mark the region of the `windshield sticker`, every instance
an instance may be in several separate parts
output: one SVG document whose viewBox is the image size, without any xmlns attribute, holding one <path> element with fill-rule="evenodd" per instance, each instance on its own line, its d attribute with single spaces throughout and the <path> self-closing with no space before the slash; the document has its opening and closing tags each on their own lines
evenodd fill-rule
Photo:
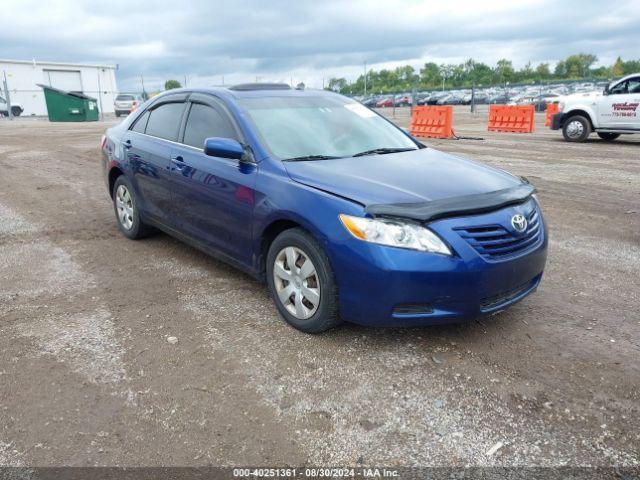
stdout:
<svg viewBox="0 0 640 480">
<path fill-rule="evenodd" d="M 375 112 L 372 111 L 366 107 L 358 103 L 351 104 L 345 104 L 345 108 L 355 113 L 361 117 L 366 118 L 370 118 L 376 116 Z"/>
</svg>

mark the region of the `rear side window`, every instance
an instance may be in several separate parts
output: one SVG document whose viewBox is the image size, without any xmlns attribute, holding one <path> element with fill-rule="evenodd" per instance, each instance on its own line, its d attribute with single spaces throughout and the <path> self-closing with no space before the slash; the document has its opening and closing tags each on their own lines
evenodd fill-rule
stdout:
<svg viewBox="0 0 640 480">
<path fill-rule="evenodd" d="M 150 115 L 150 111 L 146 111 L 137 119 L 135 123 L 131 129 L 132 131 L 140 133 L 145 133 L 146 126 Z"/>
<path fill-rule="evenodd" d="M 145 134 L 172 141 L 177 140 L 184 103 L 168 103 L 159 106 L 151 111 L 146 127 Z"/>
<path fill-rule="evenodd" d="M 191 107 L 185 130 L 183 143 L 198 148 L 203 148 L 205 139 L 212 137 L 236 138 L 236 134 L 232 125 L 227 116 L 222 114 L 217 110 L 212 107 L 202 104 L 194 103 Z"/>
</svg>

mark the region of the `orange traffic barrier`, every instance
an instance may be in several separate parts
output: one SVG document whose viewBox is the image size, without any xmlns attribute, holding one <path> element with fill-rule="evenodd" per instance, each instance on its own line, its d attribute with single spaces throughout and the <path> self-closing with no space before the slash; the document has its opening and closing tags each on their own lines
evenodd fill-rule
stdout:
<svg viewBox="0 0 640 480">
<path fill-rule="evenodd" d="M 132 104 L 132 106 L 130 110 L 130 113 L 133 113 L 137 108 L 137 103 L 135 100 Z"/>
<path fill-rule="evenodd" d="M 488 131 L 528 133 L 533 132 L 534 126 L 534 105 L 518 106 L 496 105 L 490 105 L 489 112 L 489 116 Z"/>
<path fill-rule="evenodd" d="M 548 103 L 546 107 L 546 119 L 545 126 L 549 127 L 551 126 L 552 116 L 558 113 L 558 103 Z"/>
<path fill-rule="evenodd" d="M 410 130 L 411 135 L 417 137 L 442 138 L 452 138 L 454 134 L 452 126 L 453 114 L 452 106 L 418 106 L 413 108 Z"/>
</svg>

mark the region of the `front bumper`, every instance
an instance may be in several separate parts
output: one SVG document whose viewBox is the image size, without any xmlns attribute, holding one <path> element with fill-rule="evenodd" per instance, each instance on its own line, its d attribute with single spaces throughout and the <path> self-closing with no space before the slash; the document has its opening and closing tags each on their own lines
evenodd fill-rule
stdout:
<svg viewBox="0 0 640 480">
<path fill-rule="evenodd" d="M 552 116 L 551 121 L 551 127 L 550 125 L 551 130 L 559 130 L 563 127 L 566 116 L 566 114 L 562 113 L 557 113 Z"/>
<path fill-rule="evenodd" d="M 442 220 L 431 223 L 429 227 L 448 243 L 455 253 L 452 257 L 442 255 L 376 245 L 352 239 L 342 243 L 332 255 L 339 292 L 341 317 L 348 321 L 369 326 L 408 326 L 459 323 L 501 310 L 523 299 L 537 288 L 545 266 L 547 253 L 547 233 L 544 221 L 540 215 L 542 238 L 529 248 L 509 258 L 494 260 L 484 257 L 454 230 L 462 223 L 470 221 L 476 225 L 495 224 L 499 216 L 503 222 L 527 207 L 521 205 L 506 208 L 497 212 L 469 217 Z M 423 311 L 415 312 L 415 306 L 423 306 Z"/>
</svg>

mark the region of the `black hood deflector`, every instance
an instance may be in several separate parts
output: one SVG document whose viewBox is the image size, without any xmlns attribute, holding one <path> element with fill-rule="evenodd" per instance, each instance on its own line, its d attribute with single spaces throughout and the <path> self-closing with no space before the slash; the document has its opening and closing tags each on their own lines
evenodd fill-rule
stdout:
<svg viewBox="0 0 640 480">
<path fill-rule="evenodd" d="M 486 213 L 511 205 L 524 202 L 536 191 L 532 185 L 526 183 L 513 187 L 486 193 L 466 195 L 450 198 L 446 198 L 420 203 L 378 204 L 369 205 L 365 208 L 365 212 L 375 217 L 395 217 L 406 218 L 426 222 L 448 217 Z"/>
</svg>

